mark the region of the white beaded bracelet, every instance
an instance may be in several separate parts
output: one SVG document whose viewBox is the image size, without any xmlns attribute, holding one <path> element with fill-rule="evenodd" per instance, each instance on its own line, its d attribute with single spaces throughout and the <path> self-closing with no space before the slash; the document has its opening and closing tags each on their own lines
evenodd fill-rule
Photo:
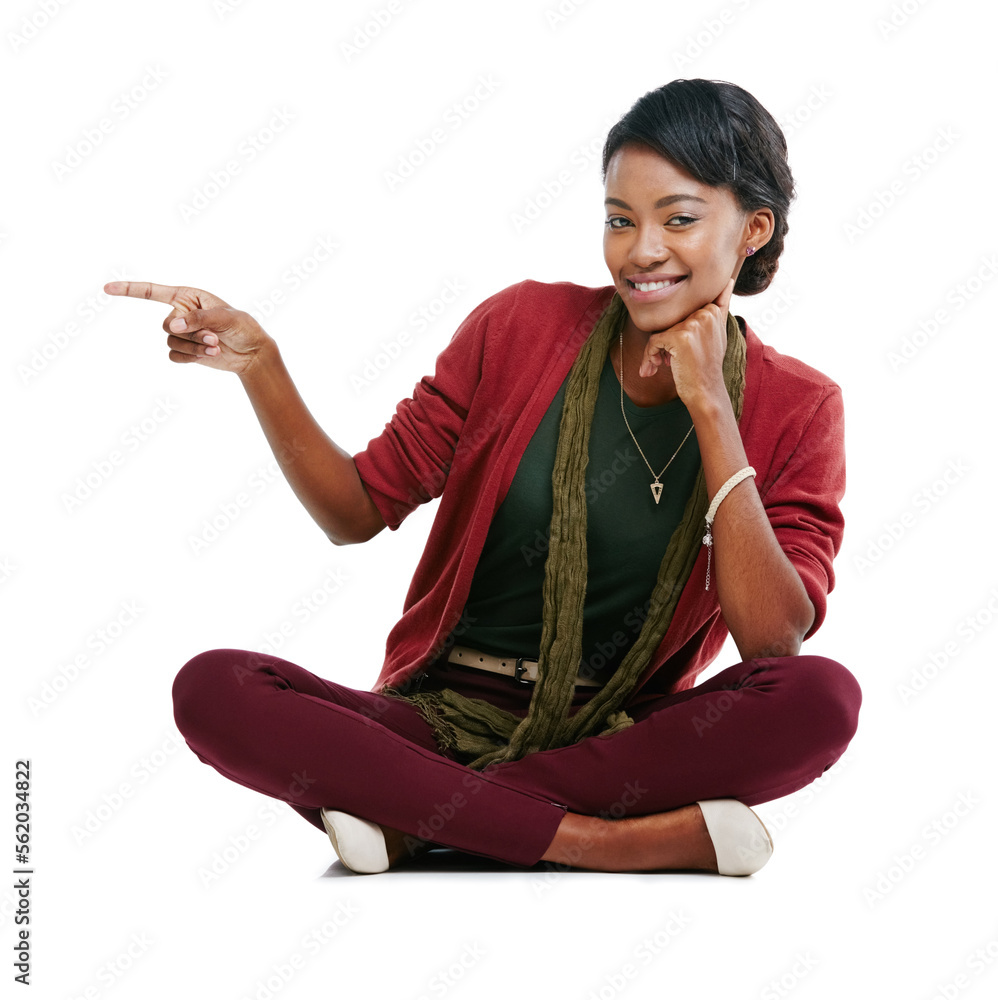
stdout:
<svg viewBox="0 0 998 1000">
<path fill-rule="evenodd" d="M 712 543 L 711 527 L 719 505 L 731 490 L 743 480 L 749 477 L 754 477 L 756 473 L 753 467 L 749 466 L 738 471 L 727 480 L 718 491 L 710 505 L 705 517 L 706 523 L 706 532 L 702 541 L 708 548 L 708 559 L 706 577 L 705 590 L 709 590 L 710 574 L 710 564 Z"/>
</svg>

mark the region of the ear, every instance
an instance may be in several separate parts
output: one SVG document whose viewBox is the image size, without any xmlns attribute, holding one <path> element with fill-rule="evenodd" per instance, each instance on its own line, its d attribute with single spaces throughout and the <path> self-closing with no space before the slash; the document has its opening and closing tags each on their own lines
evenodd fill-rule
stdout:
<svg viewBox="0 0 998 1000">
<path fill-rule="evenodd" d="M 757 251 L 769 242 L 775 231 L 775 215 L 769 207 L 755 210 L 747 222 L 745 239 L 750 245 L 755 246 Z"/>
</svg>

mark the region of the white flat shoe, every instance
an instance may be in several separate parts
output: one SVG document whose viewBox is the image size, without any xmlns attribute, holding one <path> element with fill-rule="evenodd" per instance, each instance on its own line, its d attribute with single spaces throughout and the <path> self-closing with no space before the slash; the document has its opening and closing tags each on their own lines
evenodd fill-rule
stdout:
<svg viewBox="0 0 998 1000">
<path fill-rule="evenodd" d="M 752 809 L 735 799 L 716 799 L 697 802 L 715 850 L 719 873 L 723 875 L 742 876 L 753 874 L 765 865 L 773 853 L 773 842 L 766 827 Z"/>
<path fill-rule="evenodd" d="M 324 808 L 320 812 L 322 821 L 333 847 L 343 865 L 356 873 L 379 873 L 389 870 L 389 862 L 384 835 L 379 825 L 346 813 Z"/>
</svg>

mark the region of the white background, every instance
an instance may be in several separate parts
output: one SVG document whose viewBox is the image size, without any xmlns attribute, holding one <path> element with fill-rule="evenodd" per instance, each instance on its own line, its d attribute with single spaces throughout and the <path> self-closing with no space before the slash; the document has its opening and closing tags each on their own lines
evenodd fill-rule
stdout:
<svg viewBox="0 0 998 1000">
<path fill-rule="evenodd" d="M 991 997 L 996 989 L 994 672 L 998 591 L 993 524 L 995 256 L 993 6 L 968 2 L 597 2 L 521 0 L 492 5 L 442 0 L 140 4 L 39 2 L 4 6 L 1 89 L 7 126 L 0 221 L 5 343 L 2 580 L 5 687 L 3 736 L 11 805 L 16 758 L 32 759 L 32 981 L 43 997 L 311 997 L 371 986 L 392 997 L 659 997 L 665 988 L 705 997 Z M 463 318 L 485 297 L 523 278 L 605 286 L 599 153 L 608 127 L 643 93 L 679 76 L 730 80 L 750 90 L 785 127 L 798 192 L 780 273 L 768 293 L 731 302 L 764 340 L 826 372 L 843 386 L 847 420 L 847 528 L 825 626 L 804 648 L 848 664 L 865 691 L 858 735 L 841 761 L 813 786 L 758 808 L 777 840 L 773 861 L 750 880 L 681 874 L 616 874 L 402 869 L 369 879 L 344 872 L 325 837 L 283 806 L 222 778 L 183 746 L 173 722 L 169 688 L 179 667 L 198 651 L 225 646 L 259 649 L 284 621 L 294 625 L 280 655 L 350 686 L 371 688 L 434 511 L 432 503 L 364 546 L 331 547 L 281 479 L 266 483 L 271 454 L 236 376 L 167 360 L 162 305 L 103 296 L 103 283 L 120 277 L 201 287 L 250 312 L 281 289 L 286 299 L 263 318 L 313 414 L 344 449 L 360 451 L 433 362 Z M 190 542 L 243 491 L 252 501 L 198 553 Z M 463 289 L 426 330 L 414 332 L 410 314 L 435 302 L 449 282 Z M 400 184 L 387 179 L 438 126 L 446 136 Z M 14 892 L 0 888 L 4 955 L 12 956 Z M 410 341 L 363 386 L 356 378 L 406 331 Z M 210 184 L 231 159 L 240 167 L 220 190 Z M 312 594 L 320 605 L 306 620 L 292 610 Z M 571 181 L 552 197 L 544 188 L 567 169 Z M 323 263 L 311 257 L 321 239 L 337 246 Z M 199 191 L 208 201 L 192 218 L 181 213 Z M 92 494 L 73 504 L 78 479 L 90 478 Z M 2 865 L 13 864 L 13 808 Z M 296 289 L 284 277 L 294 267 L 309 275 Z M 730 644 L 712 670 L 736 660 Z M 124 461 L 99 472 L 115 449 Z"/>
</svg>

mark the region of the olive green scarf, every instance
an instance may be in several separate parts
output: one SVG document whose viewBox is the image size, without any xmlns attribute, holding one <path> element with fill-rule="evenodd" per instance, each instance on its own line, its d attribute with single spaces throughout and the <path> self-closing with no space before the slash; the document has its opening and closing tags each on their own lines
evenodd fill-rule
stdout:
<svg viewBox="0 0 998 1000">
<path fill-rule="evenodd" d="M 581 349 L 568 376 L 552 477 L 553 509 L 543 588 L 543 620 L 536 682 L 526 717 L 522 719 L 485 701 L 466 697 L 450 689 L 406 694 L 387 688 L 381 693 L 413 702 L 434 730 L 437 740 L 473 769 L 520 758 L 532 752 L 571 745 L 590 735 L 614 733 L 634 724 L 622 707 L 664 636 L 699 552 L 708 502 L 702 465 L 680 523 L 672 535 L 662 560 L 648 613 L 637 639 L 607 683 L 584 705 L 569 718 L 582 651 L 583 612 L 587 579 L 587 510 L 585 484 L 590 430 L 603 366 L 610 346 L 626 317 L 624 303 L 617 292 Z M 745 379 L 745 341 L 735 317 L 728 313 L 723 375 L 736 420 L 740 419 Z"/>
</svg>

